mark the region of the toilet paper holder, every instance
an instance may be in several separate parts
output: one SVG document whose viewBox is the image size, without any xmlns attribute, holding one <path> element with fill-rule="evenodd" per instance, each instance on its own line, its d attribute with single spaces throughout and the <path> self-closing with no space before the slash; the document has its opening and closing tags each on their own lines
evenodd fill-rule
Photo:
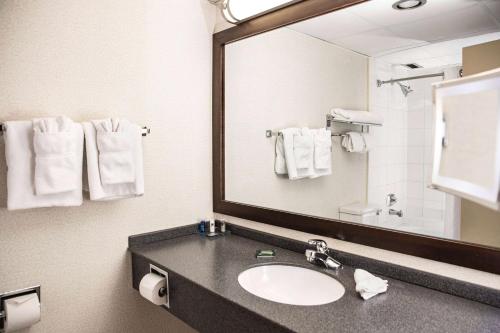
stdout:
<svg viewBox="0 0 500 333">
<path fill-rule="evenodd" d="M 165 279 L 165 287 L 161 288 L 160 291 L 160 296 L 166 296 L 166 302 L 161 305 L 167 308 L 170 308 L 169 296 L 169 288 L 168 273 L 152 264 L 150 264 L 149 267 L 150 273 L 154 273 L 158 275 L 163 276 Z"/>
<path fill-rule="evenodd" d="M 34 286 L 21 289 L 7 292 L 3 293 L 0 293 L 0 333 L 3 333 L 5 328 L 6 315 L 4 305 L 4 301 L 10 298 L 26 295 L 37 292 L 36 293 L 41 304 L 41 285 L 36 285 L 38 286 Z"/>
</svg>

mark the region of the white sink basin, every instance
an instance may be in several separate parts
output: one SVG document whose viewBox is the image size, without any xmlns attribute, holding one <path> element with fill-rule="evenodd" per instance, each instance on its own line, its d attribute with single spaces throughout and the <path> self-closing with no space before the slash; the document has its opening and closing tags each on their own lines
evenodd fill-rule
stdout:
<svg viewBox="0 0 500 333">
<path fill-rule="evenodd" d="M 317 271 L 301 267 L 282 264 L 266 265 L 253 267 L 242 272 L 238 277 L 239 284 L 247 291 L 259 297 L 279 303 L 308 306 L 325 304 L 333 302 L 341 298 L 345 291 L 344 287 L 335 279 L 327 275 Z"/>
</svg>

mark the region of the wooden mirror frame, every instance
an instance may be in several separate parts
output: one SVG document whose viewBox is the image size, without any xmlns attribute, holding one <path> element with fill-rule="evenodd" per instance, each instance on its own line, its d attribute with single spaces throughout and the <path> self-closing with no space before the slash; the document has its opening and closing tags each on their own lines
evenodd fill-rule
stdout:
<svg viewBox="0 0 500 333">
<path fill-rule="evenodd" d="M 224 85 L 225 45 L 249 37 L 363 2 L 368 0 L 305 0 L 255 18 L 213 35 L 213 95 L 212 108 L 213 182 L 213 208 L 214 212 L 328 237 L 425 258 L 493 273 L 500 274 L 500 249 L 487 246 L 387 229 L 337 220 L 294 213 L 229 201 L 225 200 L 225 160 Z"/>
</svg>

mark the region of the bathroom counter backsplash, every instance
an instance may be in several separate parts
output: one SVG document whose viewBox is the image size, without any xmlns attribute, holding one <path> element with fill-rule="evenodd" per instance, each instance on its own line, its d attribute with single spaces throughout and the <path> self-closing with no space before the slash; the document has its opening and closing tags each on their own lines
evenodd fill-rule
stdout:
<svg viewBox="0 0 500 333">
<path fill-rule="evenodd" d="M 133 287 L 138 289 L 140 280 L 147 274 L 151 263 L 168 272 L 170 289 L 170 312 L 201 332 L 230 331 L 325 332 L 500 332 L 500 291 L 366 258 L 332 250 L 333 257 L 345 265 L 337 271 L 328 271 L 307 262 L 304 255 L 307 245 L 299 241 L 261 232 L 235 225 L 228 225 L 229 234 L 215 238 L 209 238 L 198 234 L 196 224 L 129 237 L 129 249 L 132 254 Z M 341 282 L 345 289 L 345 295 L 335 302 L 316 306 L 298 306 L 272 302 L 248 293 L 238 283 L 238 275 L 249 267 L 266 263 L 289 263 L 324 272 Z M 387 292 L 364 301 L 355 290 L 353 275 L 355 268 L 362 268 L 389 281 L 389 287 Z M 255 258 L 256 249 L 276 249 L 275 258 Z"/>
</svg>

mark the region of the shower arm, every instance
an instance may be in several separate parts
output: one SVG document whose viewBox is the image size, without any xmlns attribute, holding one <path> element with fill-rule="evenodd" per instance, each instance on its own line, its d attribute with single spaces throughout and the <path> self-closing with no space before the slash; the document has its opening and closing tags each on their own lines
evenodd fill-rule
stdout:
<svg viewBox="0 0 500 333">
<path fill-rule="evenodd" d="M 391 84 L 402 81 L 407 81 L 419 79 L 434 77 L 442 76 L 444 79 L 444 72 L 439 72 L 441 73 L 430 74 L 415 76 L 408 77 L 383 81 L 381 80 L 377 80 L 377 87 L 381 87 L 384 84 L 390 83 Z"/>
</svg>

